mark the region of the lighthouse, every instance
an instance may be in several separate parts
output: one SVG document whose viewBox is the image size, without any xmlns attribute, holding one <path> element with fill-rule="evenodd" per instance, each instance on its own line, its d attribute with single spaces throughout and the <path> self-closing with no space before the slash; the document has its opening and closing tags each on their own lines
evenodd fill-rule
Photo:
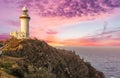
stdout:
<svg viewBox="0 0 120 78">
<path fill-rule="evenodd" d="M 17 38 L 18 39 L 28 39 L 29 37 L 29 24 L 30 18 L 28 14 L 28 10 L 27 7 L 24 6 L 22 9 L 22 13 L 19 18 L 20 18 L 20 30 L 15 32 L 10 32 L 10 36 L 13 37 Z"/>
<path fill-rule="evenodd" d="M 20 22 L 21 26 L 20 27 L 20 31 L 25 35 L 22 35 L 26 38 L 29 38 L 29 24 L 30 18 L 28 14 L 27 13 L 28 11 L 26 7 L 24 6 L 22 9 L 22 13 L 20 17 Z"/>
</svg>

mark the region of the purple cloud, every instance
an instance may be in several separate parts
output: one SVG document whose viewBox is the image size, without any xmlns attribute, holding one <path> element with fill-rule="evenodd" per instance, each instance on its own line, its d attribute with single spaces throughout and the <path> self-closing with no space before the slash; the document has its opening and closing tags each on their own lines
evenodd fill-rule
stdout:
<svg viewBox="0 0 120 78">
<path fill-rule="evenodd" d="M 94 15 L 108 12 L 116 8 L 119 8 L 120 6 L 120 0 L 22 0 L 18 1 L 10 0 L 4 0 L 4 2 L 9 3 L 13 3 L 13 2 L 18 4 L 18 8 L 19 6 L 20 8 L 25 5 L 41 16 L 59 16 L 72 17 L 79 16 L 90 15 Z"/>
<path fill-rule="evenodd" d="M 57 31 L 49 30 L 45 33 L 48 34 L 49 34 L 53 35 L 59 33 Z"/>
<path fill-rule="evenodd" d="M 9 35 L 4 33 L 2 34 L 0 34 L 0 40 L 4 40 L 9 38 Z"/>
<path fill-rule="evenodd" d="M 19 21 L 7 20 L 8 21 L 4 21 L 10 26 L 18 27 L 20 25 Z"/>
<path fill-rule="evenodd" d="M 120 40 L 120 35 L 119 37 L 120 32 L 120 28 L 118 26 L 117 28 L 111 29 L 106 29 L 106 31 L 93 34 L 87 37 L 90 39 L 96 41 L 104 41 L 109 40 L 107 41 L 112 40 L 116 40 L 116 41 Z M 102 29 L 102 31 L 103 31 L 103 30 Z"/>
<path fill-rule="evenodd" d="M 24 5 L 28 6 L 31 9 L 36 11 L 34 12 L 36 12 L 41 16 L 58 16 L 73 17 L 78 16 L 89 15 L 93 15 L 103 13 L 109 12 L 109 11 L 114 9 L 115 8 L 119 8 L 120 6 L 120 0 L 28 0 L 30 1 L 26 0 L 23 0 L 18 2 L 20 7 Z"/>
</svg>

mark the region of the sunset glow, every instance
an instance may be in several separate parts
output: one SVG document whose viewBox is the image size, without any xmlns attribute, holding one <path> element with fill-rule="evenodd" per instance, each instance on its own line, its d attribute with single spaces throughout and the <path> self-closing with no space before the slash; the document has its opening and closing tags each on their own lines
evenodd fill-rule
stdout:
<svg viewBox="0 0 120 78">
<path fill-rule="evenodd" d="M 0 40 L 8 39 L 9 37 L 9 32 L 18 30 L 20 26 L 19 19 L 21 9 L 24 5 L 28 7 L 29 11 L 29 14 L 31 18 L 30 25 L 30 37 L 33 38 L 35 37 L 41 40 L 43 40 L 53 46 L 120 46 L 120 12 L 120 0 L 1 0 L 0 3 L 0 29 Z"/>
</svg>

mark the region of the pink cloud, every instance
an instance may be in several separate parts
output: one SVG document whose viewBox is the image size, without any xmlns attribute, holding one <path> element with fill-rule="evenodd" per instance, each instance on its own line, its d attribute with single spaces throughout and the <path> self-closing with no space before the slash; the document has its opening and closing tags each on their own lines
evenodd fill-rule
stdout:
<svg viewBox="0 0 120 78">
<path fill-rule="evenodd" d="M 4 40 L 9 38 L 9 35 L 7 34 L 0 34 L 0 40 Z"/>
<path fill-rule="evenodd" d="M 112 30 L 112 32 L 110 31 L 106 31 L 106 33 L 98 34 L 97 35 L 95 34 L 96 35 L 92 34 L 94 35 L 84 37 L 72 39 L 68 39 L 62 40 L 58 39 L 55 35 L 48 35 L 45 40 L 48 44 L 55 46 L 61 46 L 59 45 L 64 46 L 120 46 L 120 42 L 118 41 L 120 41 L 120 37 L 117 30 Z"/>
<path fill-rule="evenodd" d="M 53 29 L 53 30 L 57 28 L 60 28 L 64 26 L 67 26 L 78 23 L 79 22 L 83 22 L 87 20 L 87 21 L 91 20 L 95 20 L 97 18 L 102 20 L 106 18 L 106 17 L 110 17 L 112 15 L 108 14 L 98 15 L 94 16 L 88 15 L 81 17 L 71 17 L 73 18 L 59 17 L 60 16 L 56 17 L 40 17 L 36 15 L 32 14 L 30 16 L 34 18 L 32 18 L 30 24 L 31 22 L 31 27 L 34 28 L 38 28 L 46 30 L 47 29 Z"/>
<path fill-rule="evenodd" d="M 49 30 L 45 33 L 48 34 L 57 34 L 58 32 L 57 31 Z"/>
<path fill-rule="evenodd" d="M 20 22 L 19 21 L 7 20 L 6 22 L 5 20 L 6 24 L 8 24 L 9 26 L 18 27 L 20 26 Z"/>
<path fill-rule="evenodd" d="M 52 45 L 60 45 L 71 46 L 75 45 L 82 46 L 93 46 L 112 45 L 119 45 L 119 38 L 118 34 L 113 34 L 118 31 L 116 30 L 109 31 L 102 33 L 98 34 L 94 34 L 89 37 L 86 37 L 74 39 L 67 39 L 62 41 L 55 36 L 58 32 L 56 32 L 56 29 L 58 29 L 64 26 L 68 26 L 72 24 L 74 24 L 80 22 L 92 20 L 96 20 L 96 18 L 102 20 L 115 14 L 114 11 L 116 7 L 118 11 L 119 9 L 120 0 L 82 0 L 39 0 L 24 0 L 20 1 L 15 1 L 16 4 L 17 2 L 19 7 L 20 5 L 20 10 L 24 3 L 27 7 L 28 6 L 31 18 L 30 25 L 30 35 L 32 38 L 35 37 L 45 40 L 47 42 Z M 20 26 L 18 22 L 14 21 L 6 21 L 9 25 L 16 26 Z M 6 34 L 1 34 L 0 37 L 0 39 L 4 39 L 8 38 L 8 35 Z M 5 0 L 5 3 L 10 3 L 11 5 L 11 0 Z M 4 11 L 6 12 L 1 11 L 3 12 L 2 15 L 8 11 Z M 113 36 L 117 36 L 117 38 L 113 38 Z M 3 18 L 8 16 L 5 15 Z M 10 16 L 9 18 L 11 18 Z"/>
<path fill-rule="evenodd" d="M 57 38 L 52 38 L 49 42 L 48 40 L 48 44 L 55 46 L 58 44 L 58 45 L 67 46 L 120 46 L 120 42 L 116 40 L 95 40 L 95 41 L 88 38 L 89 39 L 85 38 L 73 39 L 67 39 L 62 41 L 55 39 Z M 53 40 L 52 41 L 52 39 L 53 39 Z M 55 41 L 55 42 L 54 43 L 54 41 Z"/>
<path fill-rule="evenodd" d="M 29 8 L 32 8 L 35 12 L 36 13 L 40 15 L 41 16 L 49 17 L 50 16 L 55 17 L 53 16 L 58 16 L 73 17 L 78 16 L 80 17 L 85 16 L 91 14 L 93 15 L 96 14 L 106 13 L 112 10 L 120 7 L 119 4 L 120 6 L 120 1 L 118 0 L 39 0 L 41 1 L 37 0 L 32 0 L 26 1 L 28 0 L 23 0 L 21 1 L 17 1 L 19 5 L 19 6 L 24 5 L 29 6 Z"/>
</svg>

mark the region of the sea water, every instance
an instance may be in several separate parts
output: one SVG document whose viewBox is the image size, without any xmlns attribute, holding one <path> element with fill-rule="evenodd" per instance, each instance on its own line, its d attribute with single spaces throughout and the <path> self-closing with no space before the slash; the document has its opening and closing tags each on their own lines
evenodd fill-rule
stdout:
<svg viewBox="0 0 120 78">
<path fill-rule="evenodd" d="M 70 50 L 74 50 L 76 53 L 76 54 L 80 56 L 80 58 L 84 58 L 85 61 L 90 62 L 92 66 L 94 66 L 97 70 L 101 71 L 105 74 L 105 78 L 120 78 L 120 47 L 60 47 L 62 48 Z"/>
</svg>

